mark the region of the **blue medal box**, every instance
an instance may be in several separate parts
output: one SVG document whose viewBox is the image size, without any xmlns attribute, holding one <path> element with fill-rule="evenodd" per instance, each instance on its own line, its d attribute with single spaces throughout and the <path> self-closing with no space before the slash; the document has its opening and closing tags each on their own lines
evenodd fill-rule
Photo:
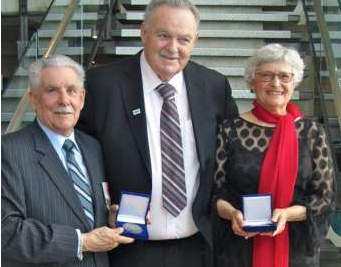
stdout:
<svg viewBox="0 0 341 267">
<path fill-rule="evenodd" d="M 124 229 L 123 235 L 137 239 L 148 239 L 149 236 L 148 233 L 146 221 L 146 216 L 149 209 L 150 199 L 150 194 L 139 193 L 126 191 L 121 191 L 121 195 L 119 207 L 117 214 L 116 222 L 116 226 Z"/>
</svg>

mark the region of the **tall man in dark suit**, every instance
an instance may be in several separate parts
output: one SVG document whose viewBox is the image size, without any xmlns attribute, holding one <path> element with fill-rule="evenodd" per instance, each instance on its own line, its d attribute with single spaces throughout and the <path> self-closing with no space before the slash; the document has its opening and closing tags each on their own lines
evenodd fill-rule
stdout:
<svg viewBox="0 0 341 267">
<path fill-rule="evenodd" d="M 118 203 L 120 190 L 151 193 L 149 241 L 136 241 L 132 244 L 117 249 L 109 254 L 112 266 L 157 267 L 171 266 L 184 267 L 209 266 L 212 243 L 212 231 L 210 221 L 210 202 L 216 144 L 216 132 L 218 123 L 228 116 L 237 115 L 237 108 L 232 98 L 229 83 L 223 75 L 188 60 L 198 39 L 199 14 L 196 7 L 189 0 L 153 0 L 147 7 L 144 21 L 141 27 L 141 38 L 145 49 L 131 58 L 93 69 L 87 73 L 87 97 L 78 127 L 100 140 L 104 154 L 106 176 L 110 183 L 113 203 Z M 165 111 L 164 105 L 167 100 L 161 94 L 161 88 L 172 88 L 171 111 Z M 177 177 L 182 186 L 175 185 L 173 189 L 169 189 L 166 180 L 174 186 L 173 177 Z M 176 141 L 172 140 L 168 144 L 166 139 L 173 135 L 178 136 Z M 168 200 L 177 198 L 170 204 Z M 180 207 L 176 203 L 186 203 Z M 164 122 L 164 117 L 168 117 L 168 121 Z M 175 153 L 179 157 L 172 159 Z"/>
<path fill-rule="evenodd" d="M 1 234 L 2 266 L 18 267 L 31 266 L 81 266 L 102 267 L 109 266 L 106 251 L 113 249 L 121 243 L 131 243 L 132 239 L 121 236 L 122 229 L 112 229 L 107 227 L 108 215 L 102 188 L 102 183 L 105 177 L 100 146 L 95 139 L 73 128 L 77 121 L 84 103 L 85 91 L 83 86 L 84 72 L 80 65 L 67 57 L 59 55 L 37 61 L 30 66 L 29 73 L 31 87 L 30 98 L 38 119 L 20 131 L 2 137 L 1 182 Z"/>
</svg>

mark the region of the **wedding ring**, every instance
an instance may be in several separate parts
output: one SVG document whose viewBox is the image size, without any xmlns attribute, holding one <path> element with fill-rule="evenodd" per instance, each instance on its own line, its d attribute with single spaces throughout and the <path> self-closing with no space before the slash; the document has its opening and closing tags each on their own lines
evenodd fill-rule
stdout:
<svg viewBox="0 0 341 267">
<path fill-rule="evenodd" d="M 247 234 L 244 238 L 245 238 L 246 241 L 248 238 Z"/>
</svg>

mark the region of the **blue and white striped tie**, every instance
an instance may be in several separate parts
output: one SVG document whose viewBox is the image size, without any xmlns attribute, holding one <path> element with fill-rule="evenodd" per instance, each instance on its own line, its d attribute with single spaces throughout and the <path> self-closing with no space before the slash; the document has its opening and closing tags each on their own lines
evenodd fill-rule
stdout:
<svg viewBox="0 0 341 267">
<path fill-rule="evenodd" d="M 164 100 L 162 107 L 160 121 L 161 154 L 162 162 L 162 189 L 163 207 L 175 217 L 178 216 L 187 204 L 186 189 L 184 166 L 183 151 L 180 125 L 178 112 L 174 97 L 175 89 L 173 86 L 167 83 L 164 83 L 155 88 L 163 98 Z"/>
<path fill-rule="evenodd" d="M 76 191 L 86 216 L 92 228 L 94 227 L 94 215 L 93 206 L 89 181 L 87 177 L 86 177 L 77 163 L 74 154 L 73 149 L 75 146 L 72 140 L 66 139 L 64 143 L 63 148 L 66 153 L 66 164 L 68 169 L 69 175 L 73 181 L 74 187 Z"/>
</svg>

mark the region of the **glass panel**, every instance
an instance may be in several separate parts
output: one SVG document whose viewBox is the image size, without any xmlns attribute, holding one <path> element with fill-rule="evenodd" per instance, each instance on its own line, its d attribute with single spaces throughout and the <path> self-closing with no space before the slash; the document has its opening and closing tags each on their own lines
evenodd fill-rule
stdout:
<svg viewBox="0 0 341 267">
<path fill-rule="evenodd" d="M 43 21 L 38 29 L 33 35 L 19 60 L 17 69 L 11 80 L 2 92 L 2 131 L 5 130 L 10 119 L 18 104 L 21 97 L 28 88 L 28 68 L 31 62 L 44 55 L 48 49 L 51 38 L 55 35 L 57 29 L 64 16 L 65 11 L 69 4 L 70 0 L 54 0 L 50 7 L 47 11 Z M 62 54 L 67 55 L 83 65 L 87 62 L 93 47 L 97 41 L 98 27 L 102 26 L 105 15 L 109 11 L 111 0 L 81 0 L 69 23 L 65 32 L 56 49 L 55 54 Z M 31 109 L 26 112 L 24 122 L 31 121 L 35 118 Z"/>
<path fill-rule="evenodd" d="M 326 23 L 325 29 L 320 29 L 317 22 L 317 14 L 318 10 L 315 9 L 314 1 L 310 0 L 305 0 L 305 4 L 307 19 L 309 23 L 309 27 L 312 32 L 312 40 L 315 51 L 315 56 L 319 73 L 320 80 L 324 95 L 327 102 L 326 102 L 328 117 L 336 118 L 337 116 L 335 106 L 331 101 L 335 101 L 335 94 L 333 94 L 331 80 L 331 76 L 328 71 L 328 62 L 325 48 L 321 39 L 321 35 L 329 36 L 331 48 L 332 51 L 330 60 L 337 71 L 337 79 L 340 85 L 341 83 L 341 17 L 340 0 L 325 0 L 321 1 L 321 8 L 323 17 Z M 334 121 L 333 124 L 338 123 Z"/>
</svg>

